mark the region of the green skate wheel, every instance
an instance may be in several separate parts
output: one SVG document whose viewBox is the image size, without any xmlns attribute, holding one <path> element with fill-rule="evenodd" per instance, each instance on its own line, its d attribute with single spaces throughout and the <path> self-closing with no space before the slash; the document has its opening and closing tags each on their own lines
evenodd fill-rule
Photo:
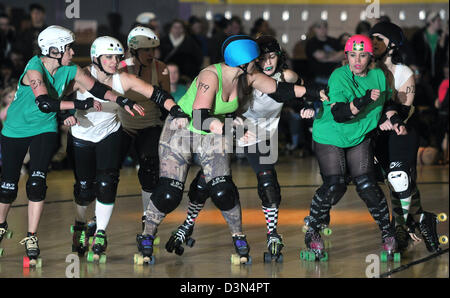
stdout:
<svg viewBox="0 0 450 298">
<path fill-rule="evenodd" d="M 134 264 L 141 265 L 143 264 L 143 257 L 139 254 L 134 254 Z"/>
<path fill-rule="evenodd" d="M 101 254 L 103 255 L 100 255 L 99 262 L 101 264 L 105 264 L 106 262 L 107 256 L 105 254 Z"/>
<path fill-rule="evenodd" d="M 443 235 L 439 237 L 439 243 L 444 245 L 448 243 L 448 237 L 444 235 Z"/>
<path fill-rule="evenodd" d="M 303 249 L 300 253 L 300 259 L 302 260 L 306 260 L 306 253 Z"/>
<path fill-rule="evenodd" d="M 314 252 L 308 252 L 308 261 L 314 261 L 316 260 L 316 256 Z"/>
<path fill-rule="evenodd" d="M 445 213 L 439 213 L 437 216 L 439 222 L 445 222 L 447 219 L 447 214 Z"/>
<path fill-rule="evenodd" d="M 11 239 L 13 234 L 13 231 L 9 230 L 8 230 L 5 235 L 6 240 L 7 239 Z"/>
<path fill-rule="evenodd" d="M 154 240 L 153 244 L 155 245 L 159 245 L 160 243 L 160 238 L 158 235 Z"/>
<path fill-rule="evenodd" d="M 328 236 L 332 234 L 332 230 L 330 228 L 326 228 L 324 229 L 323 230 L 323 235 Z"/>
<path fill-rule="evenodd" d="M 308 229 L 308 226 L 304 225 L 303 224 L 302 231 L 304 233 L 306 233 Z"/>
<path fill-rule="evenodd" d="M 94 260 L 94 252 L 90 251 L 89 253 L 88 251 L 87 257 L 87 261 L 89 262 L 93 262 Z"/>
<path fill-rule="evenodd" d="M 386 251 L 382 251 L 380 254 L 380 258 L 381 262 L 387 262 L 388 260 L 388 256 Z"/>
<path fill-rule="evenodd" d="M 0 248 L 0 256 L 1 258 L 4 254 L 4 249 L 2 248 Z"/>
<path fill-rule="evenodd" d="M 398 253 L 394 253 L 394 262 L 398 263 L 399 262 L 401 261 L 401 254 L 397 252 Z"/>
<path fill-rule="evenodd" d="M 321 257 L 320 260 L 322 262 L 328 261 L 328 253 L 326 252 L 324 252 L 323 255 L 322 259 Z"/>
<path fill-rule="evenodd" d="M 74 232 L 74 227 L 72 224 L 70 227 L 70 233 L 73 234 Z"/>
</svg>

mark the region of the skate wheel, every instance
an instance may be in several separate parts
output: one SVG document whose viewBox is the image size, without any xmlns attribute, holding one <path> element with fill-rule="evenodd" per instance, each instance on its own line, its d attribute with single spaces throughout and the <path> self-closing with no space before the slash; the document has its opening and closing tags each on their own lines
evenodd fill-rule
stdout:
<svg viewBox="0 0 450 298">
<path fill-rule="evenodd" d="M 72 224 L 70 227 L 70 233 L 73 234 L 74 232 L 74 227 Z"/>
<path fill-rule="evenodd" d="M 231 263 L 234 265 L 240 265 L 241 263 L 240 259 L 241 259 L 239 255 L 237 254 L 232 254 L 231 257 Z"/>
<path fill-rule="evenodd" d="M 107 256 L 104 254 L 103 254 L 99 256 L 99 263 L 101 264 L 105 264 L 107 259 Z"/>
<path fill-rule="evenodd" d="M 139 254 L 134 254 L 134 264 L 141 265 L 143 264 L 143 257 Z"/>
<path fill-rule="evenodd" d="M 306 233 L 308 229 L 308 226 L 304 225 L 303 224 L 302 231 L 304 233 Z"/>
<path fill-rule="evenodd" d="M 282 263 L 283 261 L 283 254 L 280 253 L 277 259 L 276 260 L 277 263 Z"/>
<path fill-rule="evenodd" d="M 5 235 L 6 240 L 7 239 L 11 239 L 13 234 L 13 231 L 9 230 L 8 230 Z"/>
<path fill-rule="evenodd" d="M 180 256 L 184 253 L 184 248 L 185 247 L 179 246 L 175 248 L 175 253 Z"/>
<path fill-rule="evenodd" d="M 266 252 L 264 252 L 263 257 L 264 262 L 266 263 L 270 263 L 272 260 L 272 255 L 271 257 L 270 253 Z"/>
<path fill-rule="evenodd" d="M 448 243 L 448 237 L 444 235 L 443 235 L 439 237 L 439 243 L 444 245 Z"/>
<path fill-rule="evenodd" d="M 394 253 L 394 262 L 398 263 L 399 262 L 401 261 L 401 254 L 397 252 L 398 253 Z"/>
<path fill-rule="evenodd" d="M 320 258 L 321 263 L 322 262 L 324 262 L 328 261 L 328 253 L 326 252 L 324 252 L 322 258 Z"/>
<path fill-rule="evenodd" d="M 158 235 L 154 240 L 153 244 L 155 245 L 159 245 L 160 243 L 160 238 Z"/>
<path fill-rule="evenodd" d="M 186 244 L 187 246 L 192 247 L 193 247 L 195 243 L 195 239 L 191 238 L 189 238 L 188 240 L 187 238 Z"/>
<path fill-rule="evenodd" d="M 86 256 L 88 262 L 93 262 L 94 260 L 94 252 L 90 251 L 89 253 L 88 251 L 87 258 Z"/>
<path fill-rule="evenodd" d="M 382 251 L 380 254 L 380 258 L 381 262 L 387 262 L 388 260 L 388 255 L 386 251 Z"/>
<path fill-rule="evenodd" d="M 302 260 L 306 260 L 306 253 L 303 249 L 300 253 L 300 259 Z"/>
<path fill-rule="evenodd" d="M 439 222 L 445 222 L 447 219 L 447 214 L 445 213 L 439 213 L 437 216 Z"/>
<path fill-rule="evenodd" d="M 1 258 L 4 254 L 4 249 L 2 248 L 0 248 L 0 256 Z"/>
<path fill-rule="evenodd" d="M 330 236 L 332 234 L 332 230 L 330 228 L 326 228 L 322 230 L 323 234 L 323 235 L 328 236 Z"/>
<path fill-rule="evenodd" d="M 308 252 L 308 261 L 314 261 L 316 260 L 316 256 L 314 252 Z"/>
</svg>

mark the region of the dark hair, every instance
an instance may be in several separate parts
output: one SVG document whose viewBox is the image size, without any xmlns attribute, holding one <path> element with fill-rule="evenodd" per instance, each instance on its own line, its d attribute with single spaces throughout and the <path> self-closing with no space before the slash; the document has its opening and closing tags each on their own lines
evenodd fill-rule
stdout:
<svg viewBox="0 0 450 298">
<path fill-rule="evenodd" d="M 29 10 L 31 13 L 31 11 L 36 9 L 44 13 L 45 13 L 45 9 L 41 4 L 37 3 L 33 3 L 29 6 Z"/>
</svg>

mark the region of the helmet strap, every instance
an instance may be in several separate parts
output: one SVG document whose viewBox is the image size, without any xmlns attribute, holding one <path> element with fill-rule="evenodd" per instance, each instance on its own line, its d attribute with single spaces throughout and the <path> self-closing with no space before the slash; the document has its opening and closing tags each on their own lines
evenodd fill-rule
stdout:
<svg viewBox="0 0 450 298">
<path fill-rule="evenodd" d="M 105 73 L 106 75 L 110 76 L 114 75 L 114 73 L 110 73 L 104 70 L 104 69 L 100 60 L 100 57 L 103 55 L 101 55 L 97 57 L 97 60 L 98 62 L 93 61 L 93 64 L 97 66 L 100 70 L 101 71 Z"/>
<path fill-rule="evenodd" d="M 242 66 L 238 66 L 239 68 L 243 70 L 244 74 L 247 74 L 248 73 L 247 70 L 249 63 L 247 63 Z"/>
</svg>

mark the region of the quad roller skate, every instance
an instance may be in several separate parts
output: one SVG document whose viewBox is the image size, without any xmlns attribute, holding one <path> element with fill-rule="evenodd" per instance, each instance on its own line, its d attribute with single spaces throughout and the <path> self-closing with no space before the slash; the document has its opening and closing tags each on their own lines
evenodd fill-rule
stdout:
<svg viewBox="0 0 450 298">
<path fill-rule="evenodd" d="M 91 251 L 88 252 L 87 257 L 87 261 L 90 262 L 97 262 L 101 264 L 107 263 L 106 262 L 106 256 L 105 252 L 107 247 L 107 241 L 106 234 L 104 230 L 98 230 L 95 234 L 93 238 L 93 242 L 92 246 Z"/>
<path fill-rule="evenodd" d="M 409 233 L 407 228 L 403 225 L 399 225 L 395 227 L 395 238 L 397 245 L 397 251 L 401 253 L 402 254 L 406 252 L 410 246 L 412 240 Z"/>
<path fill-rule="evenodd" d="M 282 263 L 283 261 L 283 255 L 281 251 L 284 246 L 282 242 L 282 238 L 275 230 L 268 234 L 267 235 L 267 244 L 268 252 L 264 252 L 263 258 L 265 263 L 268 263 L 274 260 L 278 263 Z"/>
<path fill-rule="evenodd" d="M 93 238 L 97 229 L 96 221 L 96 217 L 94 216 L 92 219 L 87 222 L 86 235 L 86 239 L 88 239 L 89 246 L 90 244 L 91 246 L 93 242 Z"/>
<path fill-rule="evenodd" d="M 155 238 L 151 235 L 144 235 L 138 234 L 136 238 L 139 253 L 135 254 L 134 255 L 134 264 L 138 265 L 149 264 L 155 264 L 155 259 L 153 255 L 152 257 L 153 251 L 153 247 Z"/>
<path fill-rule="evenodd" d="M 447 220 L 447 216 L 444 212 L 437 215 L 429 212 L 424 212 L 421 217 L 420 221 L 417 225 L 420 231 L 426 246 L 427 250 L 432 253 L 440 250 L 439 243 L 444 245 L 448 243 L 448 236 L 444 235 L 438 237 L 437 232 L 437 223 L 441 222 L 445 222 Z"/>
<path fill-rule="evenodd" d="M 5 225 L 2 229 L 0 226 L 0 245 L 3 239 L 3 238 L 8 239 L 12 238 L 13 232 L 10 230 L 8 230 L 8 227 L 6 223 Z M 2 257 L 4 253 L 4 249 L 0 247 L 0 257 Z"/>
<path fill-rule="evenodd" d="M 73 236 L 72 251 L 73 252 L 77 252 L 79 256 L 84 256 L 86 251 L 88 251 L 88 238 L 86 237 L 87 233 L 87 228 L 85 224 L 83 223 L 76 222 L 75 225 L 71 225 L 71 232 Z"/>
<path fill-rule="evenodd" d="M 234 246 L 237 253 L 231 255 L 231 262 L 233 265 L 248 264 L 252 264 L 252 259 L 250 255 L 249 257 L 250 246 L 249 246 L 245 235 L 234 235 L 236 236 L 232 236 Z"/>
<path fill-rule="evenodd" d="M 328 260 L 328 253 L 324 249 L 324 243 L 321 237 L 319 230 L 314 229 L 313 227 L 309 227 L 305 235 L 305 239 L 306 249 L 303 249 L 300 253 L 300 257 L 302 260 L 313 261 L 320 260 L 318 261 L 324 262 Z"/>
<path fill-rule="evenodd" d="M 329 215 L 328 215 L 324 223 L 318 225 L 319 232 L 324 236 L 329 236 L 332 234 L 332 230 L 329 226 L 330 219 Z M 311 217 L 310 216 L 306 216 L 304 220 L 305 224 L 302 228 L 303 233 L 306 233 L 308 230 L 310 226 L 311 221 Z"/>
<path fill-rule="evenodd" d="M 23 268 L 31 268 L 29 267 L 37 268 L 41 268 L 42 266 L 42 259 L 39 257 L 40 251 L 38 244 L 38 240 L 36 236 L 34 235 L 29 235 L 20 241 L 20 244 L 25 245 L 26 254 L 27 255 L 23 257 Z"/>
<path fill-rule="evenodd" d="M 388 236 L 383 239 L 383 243 L 382 248 L 383 249 L 380 254 L 380 258 L 381 262 L 384 262 L 393 261 L 396 263 L 401 261 L 401 255 L 398 251 L 397 244 L 394 236 Z"/>
<path fill-rule="evenodd" d="M 142 233 L 144 233 L 146 218 L 146 217 L 144 214 L 141 218 L 142 224 Z M 157 235 L 153 242 L 153 246 L 154 244 L 155 246 L 160 244 L 160 237 L 158 236 Z"/>
<path fill-rule="evenodd" d="M 172 253 L 174 250 L 176 254 L 181 256 L 184 252 L 184 248 L 182 245 L 184 242 L 187 246 L 192 247 L 195 243 L 195 239 L 191 238 L 191 236 L 193 232 L 193 226 L 189 227 L 189 228 L 184 225 L 180 225 L 177 230 L 173 231 L 171 236 L 165 246 L 167 251 L 171 253 Z"/>
</svg>

